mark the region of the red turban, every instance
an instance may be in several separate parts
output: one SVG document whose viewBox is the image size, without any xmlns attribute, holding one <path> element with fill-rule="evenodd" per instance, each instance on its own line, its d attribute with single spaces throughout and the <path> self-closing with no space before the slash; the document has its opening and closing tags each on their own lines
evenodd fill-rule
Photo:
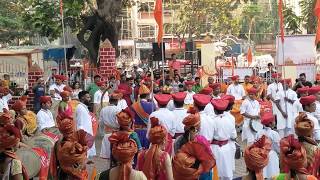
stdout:
<svg viewBox="0 0 320 180">
<path fill-rule="evenodd" d="M 62 81 L 68 80 L 69 79 L 65 76 L 61 75 L 54 75 L 54 79 L 55 78 Z"/>
<path fill-rule="evenodd" d="M 171 100 L 172 96 L 169 94 L 156 94 L 154 97 L 160 106 L 161 105 L 167 105 L 170 100 Z"/>
<path fill-rule="evenodd" d="M 105 83 L 104 81 L 100 81 L 95 84 L 99 87 L 100 87 L 106 84 Z"/>
<path fill-rule="evenodd" d="M 229 104 L 229 101 L 222 99 L 213 99 L 211 102 L 214 107 L 214 109 L 220 110 L 221 111 L 225 111 Z"/>
<path fill-rule="evenodd" d="M 300 99 L 300 103 L 303 105 L 309 105 L 315 102 L 316 101 L 316 97 L 312 95 L 308 96 L 302 97 Z"/>
<path fill-rule="evenodd" d="M 175 101 L 180 102 L 184 102 L 184 100 L 187 94 L 186 92 L 177 92 L 179 93 L 172 94 L 172 96 L 174 100 Z"/>
<path fill-rule="evenodd" d="M 2 87 L 0 87 L 0 93 L 5 94 L 6 90 L 6 88 Z"/>
<path fill-rule="evenodd" d="M 261 123 L 264 125 L 269 125 L 269 124 L 274 122 L 275 120 L 275 118 L 272 112 L 268 112 L 264 113 L 261 117 Z"/>
<path fill-rule="evenodd" d="M 221 88 L 221 84 L 219 83 L 212 83 L 214 84 L 210 84 L 209 87 L 213 90 L 218 89 L 216 88 Z"/>
<path fill-rule="evenodd" d="M 112 146 L 112 154 L 116 160 L 117 160 L 121 163 L 120 166 L 119 171 L 118 180 L 129 180 L 132 167 L 132 165 L 131 164 L 135 154 L 136 154 L 138 150 L 137 145 L 135 141 L 129 138 L 129 133 L 119 131 L 114 133 L 109 137 L 109 140 Z"/>
<path fill-rule="evenodd" d="M 306 168 L 307 164 L 307 156 L 305 148 L 300 144 L 298 140 L 294 138 L 294 134 L 284 138 L 280 141 L 280 156 L 283 163 L 286 168 L 287 166 L 290 170 L 294 170 L 298 173 L 307 174 L 308 172 Z"/>
<path fill-rule="evenodd" d="M 234 81 L 239 79 L 239 76 L 237 75 L 233 76 L 232 75 L 231 80 Z"/>
<path fill-rule="evenodd" d="M 19 143 L 21 138 L 21 134 L 19 129 L 12 125 L 5 125 L 4 127 L 0 127 L 0 150 L 2 150 L 9 149 L 14 147 Z"/>
<path fill-rule="evenodd" d="M 251 88 L 247 90 L 248 94 L 256 94 L 257 93 L 257 89 L 255 88 Z"/>
<path fill-rule="evenodd" d="M 320 86 L 314 86 L 310 88 L 309 91 L 309 95 L 313 95 L 319 92 L 320 92 Z"/>
<path fill-rule="evenodd" d="M 269 152 L 271 149 L 272 141 L 271 143 L 270 139 L 263 135 L 261 138 L 252 145 L 246 148 L 244 155 L 244 159 L 247 167 L 248 169 L 255 172 L 256 174 L 257 179 L 259 179 L 263 180 L 263 168 L 268 164 L 269 160 Z"/>
<path fill-rule="evenodd" d="M 270 76 L 272 76 L 272 78 L 281 78 L 282 74 L 280 73 L 274 73 Z"/>
<path fill-rule="evenodd" d="M 71 93 L 73 92 L 73 89 L 69 86 L 65 86 L 63 89 L 63 91 L 67 91 Z"/>
<path fill-rule="evenodd" d="M 51 103 L 51 97 L 49 96 L 41 96 L 40 99 L 40 103 L 46 103 L 50 101 Z"/>
<path fill-rule="evenodd" d="M 235 97 L 231 95 L 225 95 L 221 97 L 221 99 L 228 100 L 230 105 L 231 102 L 232 103 L 234 103 L 235 99 Z"/>
<path fill-rule="evenodd" d="M 195 104 L 199 106 L 205 106 L 209 103 L 212 98 L 210 96 L 202 94 L 195 94 L 193 97 L 194 101 L 194 105 Z"/>
<path fill-rule="evenodd" d="M 186 81 L 185 84 L 186 86 L 190 86 L 188 85 L 193 86 L 195 84 L 194 81 Z"/>
<path fill-rule="evenodd" d="M 309 92 L 309 88 L 307 85 L 306 87 L 298 88 L 297 91 L 298 94 L 305 94 Z"/>
<path fill-rule="evenodd" d="M 110 98 L 118 100 L 122 98 L 123 96 L 123 94 L 121 93 L 115 93 L 115 92 L 111 94 L 110 97 Z"/>
<path fill-rule="evenodd" d="M 210 95 L 213 91 L 213 89 L 209 87 L 205 88 L 204 88 L 198 93 L 201 94 Z"/>
<path fill-rule="evenodd" d="M 26 105 L 23 101 L 19 100 L 17 101 L 12 105 L 12 109 L 17 112 L 22 110 L 22 109 L 26 107 Z"/>
</svg>

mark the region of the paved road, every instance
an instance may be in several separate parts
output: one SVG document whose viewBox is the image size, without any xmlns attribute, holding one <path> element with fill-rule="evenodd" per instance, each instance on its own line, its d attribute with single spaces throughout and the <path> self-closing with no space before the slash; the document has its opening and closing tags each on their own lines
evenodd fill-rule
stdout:
<svg viewBox="0 0 320 180">
<path fill-rule="evenodd" d="M 90 173 L 92 172 L 92 168 L 95 166 L 97 170 L 97 172 L 100 172 L 107 169 L 109 166 L 109 161 L 105 159 L 102 159 L 98 157 L 94 157 L 93 159 L 94 163 L 93 165 L 88 165 L 89 174 Z M 237 160 L 236 161 L 236 172 L 234 172 L 234 178 L 239 177 L 241 177 L 245 175 L 246 173 L 246 168 L 245 163 L 243 157 L 241 159 Z M 100 137 L 96 139 L 96 141 L 97 155 L 101 154 L 100 153 L 101 145 L 102 138 Z M 242 148 L 243 150 L 243 144 L 241 144 Z M 91 177 L 90 175 L 89 177 Z"/>
</svg>

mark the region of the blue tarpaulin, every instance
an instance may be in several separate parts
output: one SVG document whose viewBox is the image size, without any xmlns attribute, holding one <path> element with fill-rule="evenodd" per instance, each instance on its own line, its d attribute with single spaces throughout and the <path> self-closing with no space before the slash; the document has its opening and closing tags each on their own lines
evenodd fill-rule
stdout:
<svg viewBox="0 0 320 180">
<path fill-rule="evenodd" d="M 55 48 L 53 49 L 44 50 L 43 52 L 43 56 L 44 60 L 50 60 L 59 61 L 64 60 L 64 48 Z M 67 52 L 67 49 L 66 50 Z"/>
</svg>

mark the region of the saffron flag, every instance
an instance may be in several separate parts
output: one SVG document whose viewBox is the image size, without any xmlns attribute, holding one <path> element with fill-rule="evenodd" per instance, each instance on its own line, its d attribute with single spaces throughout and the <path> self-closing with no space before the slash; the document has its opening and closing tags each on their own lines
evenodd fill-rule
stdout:
<svg viewBox="0 0 320 180">
<path fill-rule="evenodd" d="M 319 43 L 320 39 L 320 0 L 317 0 L 314 10 L 314 13 L 318 20 L 317 21 L 317 28 L 316 37 L 315 44 L 317 45 Z"/>
<path fill-rule="evenodd" d="M 283 1 L 281 0 L 279 0 L 278 8 L 278 12 L 280 23 L 280 35 L 282 43 L 284 43 L 284 24 L 283 9 Z"/>
<path fill-rule="evenodd" d="M 60 13 L 62 17 L 63 15 L 63 0 L 60 0 Z"/>
<path fill-rule="evenodd" d="M 252 51 L 250 46 L 247 53 L 247 57 L 248 65 L 251 65 L 253 58 L 253 56 Z"/>
<path fill-rule="evenodd" d="M 160 46 L 161 41 L 162 43 L 163 31 L 163 17 L 162 12 L 163 14 L 162 9 L 162 0 L 156 0 L 156 2 L 154 12 L 154 16 L 155 20 L 157 23 L 159 28 L 158 35 L 158 45 Z"/>
</svg>

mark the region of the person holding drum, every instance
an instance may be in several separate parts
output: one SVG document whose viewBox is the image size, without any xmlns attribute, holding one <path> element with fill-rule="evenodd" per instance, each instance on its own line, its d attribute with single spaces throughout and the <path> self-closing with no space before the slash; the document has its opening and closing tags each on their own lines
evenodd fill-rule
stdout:
<svg viewBox="0 0 320 180">
<path fill-rule="evenodd" d="M 246 145 L 250 145 L 254 142 L 256 133 L 261 129 L 262 129 L 262 126 L 259 119 L 260 119 L 260 105 L 258 101 L 256 100 L 256 96 L 257 90 L 254 88 L 252 88 L 248 90 L 248 98 L 245 99 L 242 104 L 240 108 L 240 112 L 244 117 L 244 123 L 242 129 L 242 141 L 246 141 Z"/>
<path fill-rule="evenodd" d="M 37 113 L 37 117 L 38 131 L 42 131 L 42 130 L 51 128 L 56 126 L 55 122 L 53 118 L 53 116 L 50 110 L 52 104 L 51 97 L 49 96 L 41 96 L 40 98 L 41 108 L 39 112 Z"/>
<path fill-rule="evenodd" d="M 3 127 L 0 127 L 0 132 L 1 136 L 0 141 L 0 179 L 5 180 L 9 179 L 12 180 L 29 180 L 27 172 L 24 166 L 15 153 L 21 139 L 22 138 L 19 129 L 15 127 L 12 125 L 7 125 Z"/>
<path fill-rule="evenodd" d="M 264 136 L 268 137 L 271 140 L 272 144 L 271 149 L 269 153 L 269 162 L 265 168 L 263 170 L 263 174 L 265 179 L 266 178 L 270 179 L 275 176 L 276 176 L 280 173 L 279 164 L 279 159 L 278 155 L 280 152 L 280 139 L 281 139 L 278 132 L 273 130 L 272 128 L 274 125 L 275 118 L 271 111 L 266 113 L 264 113 L 261 117 L 261 122 L 264 126 L 264 128 L 257 133 L 257 139 L 262 138 L 260 137 Z"/>
<path fill-rule="evenodd" d="M 211 141 L 211 148 L 216 159 L 217 168 L 218 170 L 218 174 L 220 179 L 229 180 L 233 180 L 233 172 L 235 169 L 235 142 L 234 142 L 237 137 L 237 133 L 235 125 L 235 118 L 231 116 L 226 113 L 224 113 L 227 109 L 229 104 L 229 100 L 219 99 L 214 99 L 210 102 L 213 104 L 216 116 L 212 119 L 214 125 L 213 134 L 213 138 Z"/>
</svg>

